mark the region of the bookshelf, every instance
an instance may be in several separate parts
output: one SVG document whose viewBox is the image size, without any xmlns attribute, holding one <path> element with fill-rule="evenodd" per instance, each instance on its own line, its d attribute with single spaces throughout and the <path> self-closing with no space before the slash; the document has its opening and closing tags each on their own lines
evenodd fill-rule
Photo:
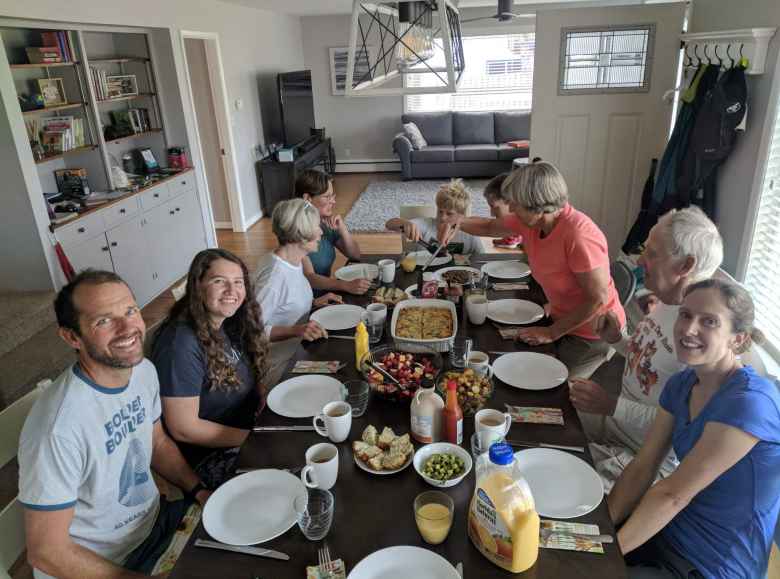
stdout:
<svg viewBox="0 0 780 579">
<path fill-rule="evenodd" d="M 68 150 L 56 155 L 47 156 L 41 159 L 35 161 L 37 165 L 45 164 L 58 159 L 61 159 L 70 155 L 80 154 L 88 151 L 92 151 L 98 148 L 96 145 L 85 145 L 87 146 L 78 147 Z"/>
<path fill-rule="evenodd" d="M 126 101 L 148 97 L 157 97 L 156 93 L 138 93 L 140 94 L 118 97 L 101 99 L 96 101 L 99 104 L 115 102 Z"/>
<path fill-rule="evenodd" d="M 80 63 L 77 61 L 73 61 L 69 62 L 49 63 L 36 63 L 32 64 L 28 63 L 22 64 L 11 64 L 10 67 L 12 69 L 32 69 L 49 68 L 68 67 L 72 67 L 77 65 Z"/>
<path fill-rule="evenodd" d="M 45 107 L 38 109 L 34 109 L 26 111 L 23 111 L 23 115 L 28 116 L 33 115 L 53 112 L 72 109 L 77 108 L 84 107 L 86 103 L 80 102 L 73 103 L 69 103 L 61 105 L 51 106 Z"/>
</svg>

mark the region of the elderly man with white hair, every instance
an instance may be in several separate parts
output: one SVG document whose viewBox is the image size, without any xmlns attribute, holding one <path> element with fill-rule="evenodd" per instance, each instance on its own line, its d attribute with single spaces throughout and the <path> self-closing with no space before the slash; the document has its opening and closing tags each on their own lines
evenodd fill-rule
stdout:
<svg viewBox="0 0 780 579">
<path fill-rule="evenodd" d="M 616 397 L 608 393 L 598 384 L 590 380 L 573 379 L 570 386 L 570 399 L 579 413 L 588 436 L 592 442 L 591 449 L 597 468 L 608 490 L 641 447 L 656 416 L 661 392 L 668 378 L 684 367 L 676 358 L 673 336 L 673 327 L 687 287 L 695 282 L 710 278 L 720 265 L 723 257 L 723 243 L 717 228 L 697 206 L 665 214 L 651 230 L 639 261 L 645 272 L 645 285 L 660 301 L 656 308 L 640 322 L 630 338 L 623 336 L 613 315 L 609 312 L 595 321 L 595 329 L 605 341 L 609 342 L 626 357 L 620 396 Z M 677 461 L 672 450 L 662 464 L 658 477 L 666 477 L 677 467 Z"/>
</svg>

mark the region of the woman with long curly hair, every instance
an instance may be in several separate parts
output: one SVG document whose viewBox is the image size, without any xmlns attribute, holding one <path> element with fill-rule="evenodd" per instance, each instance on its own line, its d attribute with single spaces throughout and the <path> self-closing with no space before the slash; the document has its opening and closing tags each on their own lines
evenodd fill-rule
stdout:
<svg viewBox="0 0 780 579">
<path fill-rule="evenodd" d="M 222 249 L 206 249 L 196 255 L 188 271 L 186 293 L 174 306 L 155 337 L 151 358 L 158 371 L 164 423 L 171 436 L 177 441 L 185 457 L 208 488 L 215 488 L 232 472 L 237 452 L 253 425 L 255 415 L 264 406 L 265 380 L 268 364 L 268 346 L 263 331 L 260 307 L 257 303 L 247 267 L 238 257 Z"/>
</svg>

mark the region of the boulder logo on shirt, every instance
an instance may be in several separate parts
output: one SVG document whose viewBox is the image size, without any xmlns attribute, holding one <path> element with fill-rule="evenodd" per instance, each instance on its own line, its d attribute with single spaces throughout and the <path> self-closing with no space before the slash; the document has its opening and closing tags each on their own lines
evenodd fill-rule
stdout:
<svg viewBox="0 0 780 579">
<path fill-rule="evenodd" d="M 107 435 L 105 446 L 108 456 L 116 450 L 122 445 L 124 441 L 140 427 L 144 423 L 147 414 L 145 408 L 142 404 L 140 395 L 130 402 L 125 404 L 113 415 L 111 419 L 104 424 L 104 428 Z"/>
<path fill-rule="evenodd" d="M 144 451 L 142 442 L 135 437 L 129 443 L 124 464 L 120 473 L 118 502 L 127 507 L 134 507 L 145 503 L 154 497 L 154 491 L 149 470 L 149 462 Z"/>
</svg>

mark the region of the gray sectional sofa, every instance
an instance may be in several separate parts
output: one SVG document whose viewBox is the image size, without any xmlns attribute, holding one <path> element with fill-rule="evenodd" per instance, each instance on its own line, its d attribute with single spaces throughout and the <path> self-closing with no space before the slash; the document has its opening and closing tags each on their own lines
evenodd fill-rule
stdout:
<svg viewBox="0 0 780 579">
<path fill-rule="evenodd" d="M 403 179 L 454 177 L 491 177 L 502 172 L 511 170 L 512 162 L 515 158 L 528 156 L 528 150 L 510 147 L 506 142 L 530 138 L 530 113 L 509 112 L 444 112 L 403 114 L 402 119 L 403 124 L 411 122 L 416 123 L 428 145 L 417 150 L 403 132 L 396 135 L 393 142 L 393 149 L 400 159 Z"/>
</svg>

